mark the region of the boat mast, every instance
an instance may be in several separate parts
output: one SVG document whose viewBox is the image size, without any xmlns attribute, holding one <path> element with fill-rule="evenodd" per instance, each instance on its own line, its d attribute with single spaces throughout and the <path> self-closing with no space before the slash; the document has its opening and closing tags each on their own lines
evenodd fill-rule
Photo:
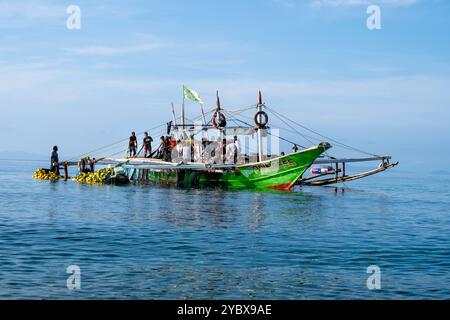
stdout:
<svg viewBox="0 0 450 320">
<path fill-rule="evenodd" d="M 183 87 L 183 95 L 181 115 L 181 124 L 184 131 L 185 119 L 185 101 L 184 86 Z"/>
<path fill-rule="evenodd" d="M 221 108 L 220 104 L 220 100 L 218 91 L 216 91 L 216 113 L 220 112 Z M 223 142 L 223 138 L 222 131 L 219 126 L 217 129 L 218 131 L 218 140 L 219 144 L 217 145 L 221 145 Z M 222 159 L 224 159 L 224 155 L 223 154 Z M 223 151 L 223 147 L 222 145 L 222 149 Z"/>
<path fill-rule="evenodd" d="M 172 108 L 172 112 L 174 127 L 178 126 L 177 125 L 176 121 L 176 117 L 174 107 L 174 103 L 172 102 L 171 104 Z"/>
<path fill-rule="evenodd" d="M 263 151 L 262 132 L 263 128 L 258 128 L 258 160 L 259 162 L 263 161 Z M 259 91 L 258 100 L 258 112 L 262 112 L 262 98 L 261 91 Z"/>
<path fill-rule="evenodd" d="M 172 109 L 173 123 L 174 132 L 176 137 L 178 136 L 178 127 L 177 127 L 175 111 L 174 107 L 174 103 L 172 101 L 171 105 Z"/>
</svg>

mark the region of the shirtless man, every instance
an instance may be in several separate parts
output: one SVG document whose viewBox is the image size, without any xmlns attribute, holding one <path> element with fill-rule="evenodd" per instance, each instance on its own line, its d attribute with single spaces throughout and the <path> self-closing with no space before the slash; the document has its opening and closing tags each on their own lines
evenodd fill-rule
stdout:
<svg viewBox="0 0 450 320">
<path fill-rule="evenodd" d="M 132 157 L 132 156 L 135 157 L 136 155 L 137 150 L 138 146 L 137 139 L 135 132 L 132 132 L 132 134 L 129 139 L 129 156 Z"/>
</svg>

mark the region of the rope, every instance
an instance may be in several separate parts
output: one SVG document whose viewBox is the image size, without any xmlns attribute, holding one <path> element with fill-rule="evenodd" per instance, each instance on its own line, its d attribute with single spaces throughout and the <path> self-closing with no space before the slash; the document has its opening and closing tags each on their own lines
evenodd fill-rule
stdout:
<svg viewBox="0 0 450 320">
<path fill-rule="evenodd" d="M 111 147 L 116 145 L 120 143 L 124 143 L 124 142 L 128 141 L 128 138 L 124 139 L 117 141 L 102 147 L 100 147 L 91 151 L 81 154 L 80 156 L 69 159 L 69 161 L 81 159 L 84 155 L 88 154 L 92 154 L 97 153 L 97 152 Z M 160 127 L 162 127 L 166 125 L 164 124 L 152 128 L 142 132 L 138 133 L 138 135 L 142 134 L 147 131 L 152 131 Z"/>
<path fill-rule="evenodd" d="M 274 112 L 272 111 L 277 118 L 291 128 L 296 133 L 300 135 L 305 139 L 312 144 L 314 144 L 314 142 L 309 139 L 307 138 L 309 137 L 301 133 L 291 126 L 286 122 L 279 116 Z M 335 158 L 329 155 L 327 150 L 324 151 L 324 152 L 327 157 L 330 158 Z"/>
<path fill-rule="evenodd" d="M 290 125 L 279 116 L 275 113 L 274 114 L 275 116 L 286 125 L 289 127 L 295 132 L 301 136 L 305 139 L 310 143 L 314 145 L 314 142 L 298 131 Z"/>
<path fill-rule="evenodd" d="M 303 146 L 296 142 L 291 141 L 285 138 L 283 138 L 272 133 L 268 131 L 267 130 L 267 134 L 271 136 L 273 136 L 281 140 L 289 143 L 294 145 L 294 144 L 304 149 L 306 149 L 307 148 Z M 224 113 L 227 113 L 229 117 L 230 115 L 231 120 L 235 122 L 237 121 L 249 126 L 252 127 L 252 125 L 246 122 L 239 119 L 235 118 L 231 115 L 229 114 L 225 111 Z"/>
<path fill-rule="evenodd" d="M 280 114 L 276 111 L 266 106 L 267 109 L 271 111 L 271 112 L 284 118 L 294 124 L 302 128 L 319 136 L 323 138 L 333 142 L 337 144 L 343 148 L 349 149 L 357 152 L 372 156 L 376 156 L 378 157 L 380 155 L 373 154 L 350 146 L 340 142 L 336 140 L 321 134 L 298 123 Z"/>
<path fill-rule="evenodd" d="M 162 129 L 164 130 L 160 130 L 156 132 L 157 131 L 152 131 L 148 130 L 150 131 L 150 135 L 153 136 L 155 135 L 155 133 L 163 132 L 166 130 Z M 104 153 L 106 153 L 106 150 L 110 149 L 112 147 L 106 147 L 108 148 L 103 148 L 102 151 Z M 99 153 L 97 152 L 96 151 L 95 153 L 90 155 L 93 157 Z M 119 147 L 120 146 L 113 146 L 114 148 L 115 149 Z M 128 153 L 129 149 L 129 148 L 124 152 Z M 118 152 L 113 154 L 121 153 L 122 151 Z M 112 149 L 111 151 L 113 151 Z"/>
<path fill-rule="evenodd" d="M 253 104 L 245 107 L 239 108 L 241 109 L 232 110 L 227 108 L 223 108 L 222 110 L 232 113 L 241 113 L 248 110 L 252 109 L 258 106 L 257 104 Z"/>
<path fill-rule="evenodd" d="M 285 138 L 280 137 L 272 133 L 268 133 L 270 132 L 267 133 L 282 140 L 291 144 L 295 144 L 300 147 L 304 149 L 306 149 L 306 147 L 301 145 L 300 143 L 291 141 Z M 285 129 L 282 129 L 288 132 L 299 134 L 297 130 L 294 131 L 283 128 Z M 235 119 L 251 127 L 254 126 L 250 124 L 239 119 Z M 254 119 L 246 116 L 240 115 L 241 117 L 252 120 Z M 305 135 L 302 136 L 307 137 L 311 139 L 313 139 L 315 138 Z M 310 143 L 314 144 L 311 140 Z M 319 142 L 319 139 L 315 139 L 318 140 Z M 307 140 L 309 141 L 310 140 L 306 139 Z"/>
</svg>

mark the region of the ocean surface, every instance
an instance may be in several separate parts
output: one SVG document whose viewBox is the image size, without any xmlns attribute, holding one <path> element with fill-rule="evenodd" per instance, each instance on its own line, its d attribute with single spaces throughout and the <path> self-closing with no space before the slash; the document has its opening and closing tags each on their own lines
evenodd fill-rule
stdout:
<svg viewBox="0 0 450 320">
<path fill-rule="evenodd" d="M 89 186 L 70 181 L 49 182 L 33 180 L 31 176 L 37 167 L 36 163 L 0 161 L 0 299 L 450 299 L 450 174 L 406 172 L 400 167 L 360 181 L 334 187 L 305 187 L 294 192 L 248 192 L 213 189 L 183 189 L 149 186 Z M 80 268 L 80 289 L 67 289 L 67 266 L 75 265 Z M 380 289 L 369 290 L 367 286 L 367 268 L 372 265 L 380 267 Z"/>
</svg>

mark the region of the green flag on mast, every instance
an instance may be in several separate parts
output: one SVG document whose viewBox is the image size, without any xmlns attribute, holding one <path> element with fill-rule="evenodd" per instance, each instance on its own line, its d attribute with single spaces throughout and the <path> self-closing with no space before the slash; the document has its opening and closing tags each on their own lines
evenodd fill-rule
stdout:
<svg viewBox="0 0 450 320">
<path fill-rule="evenodd" d="M 201 104 L 203 104 L 203 102 L 202 100 L 196 91 L 190 89 L 184 85 L 183 86 L 183 92 L 184 98 L 188 99 L 192 101 L 197 102 Z"/>
</svg>

